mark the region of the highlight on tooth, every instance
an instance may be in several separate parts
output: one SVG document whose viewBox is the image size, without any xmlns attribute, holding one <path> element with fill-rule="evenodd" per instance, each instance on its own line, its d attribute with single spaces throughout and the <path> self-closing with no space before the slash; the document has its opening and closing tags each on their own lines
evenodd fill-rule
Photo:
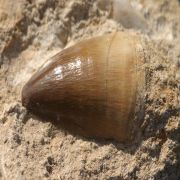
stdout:
<svg viewBox="0 0 180 180">
<path fill-rule="evenodd" d="M 137 134 L 143 119 L 143 102 L 145 81 L 144 60 L 141 41 L 139 37 L 125 32 L 117 32 L 105 35 L 82 41 L 71 47 L 64 50 L 51 58 L 51 63 L 34 74 L 31 78 L 25 85 L 22 91 L 22 104 L 32 113 L 39 116 L 43 119 L 47 118 L 59 124 L 61 128 L 67 130 L 71 133 L 80 135 L 86 137 L 94 138 L 113 139 L 124 142 L 132 140 Z"/>
</svg>

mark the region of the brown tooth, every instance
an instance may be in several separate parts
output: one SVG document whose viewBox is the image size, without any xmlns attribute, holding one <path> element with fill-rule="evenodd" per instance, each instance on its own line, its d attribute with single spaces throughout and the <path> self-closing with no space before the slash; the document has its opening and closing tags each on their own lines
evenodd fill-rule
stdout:
<svg viewBox="0 0 180 180">
<path fill-rule="evenodd" d="M 22 99 L 23 105 L 27 107 L 34 114 L 54 120 L 64 128 L 74 133 L 88 137 L 93 137 L 111 139 L 115 139 L 124 142 L 131 140 L 136 134 L 142 119 L 140 117 L 143 113 L 144 80 L 145 76 L 143 67 L 144 59 L 139 49 L 142 48 L 141 41 L 137 36 L 122 32 L 118 32 L 98 37 L 83 41 L 69 48 L 62 51 L 52 58 L 52 62 L 47 66 L 36 73 L 28 82 L 24 87 L 22 93 Z"/>
</svg>

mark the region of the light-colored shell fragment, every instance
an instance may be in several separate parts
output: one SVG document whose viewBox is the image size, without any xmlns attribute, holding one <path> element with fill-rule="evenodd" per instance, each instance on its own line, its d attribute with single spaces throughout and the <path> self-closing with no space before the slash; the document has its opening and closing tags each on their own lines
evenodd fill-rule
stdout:
<svg viewBox="0 0 180 180">
<path fill-rule="evenodd" d="M 114 19 L 116 21 L 120 23 L 126 28 L 130 28 L 139 29 L 143 31 L 144 32 L 148 30 L 148 25 L 143 16 L 134 8 L 132 6 L 129 0 L 99 0 L 98 3 L 99 8 L 110 12 L 110 17 Z"/>
</svg>

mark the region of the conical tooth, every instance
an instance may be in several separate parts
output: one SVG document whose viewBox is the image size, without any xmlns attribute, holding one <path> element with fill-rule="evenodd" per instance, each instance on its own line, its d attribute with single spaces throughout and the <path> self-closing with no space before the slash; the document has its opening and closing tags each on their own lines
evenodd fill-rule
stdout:
<svg viewBox="0 0 180 180">
<path fill-rule="evenodd" d="M 22 103 L 33 113 L 51 120 L 55 120 L 64 128 L 73 133 L 79 134 L 88 137 L 93 137 L 113 139 L 120 141 L 126 141 L 131 139 L 139 124 L 135 121 L 142 110 L 138 108 L 144 105 L 138 100 L 143 98 L 144 76 L 144 70 L 142 67 L 144 60 L 137 50 L 137 47 L 141 45 L 139 38 L 124 32 L 118 32 L 83 41 L 69 48 L 64 50 L 52 58 L 52 62 L 46 67 L 37 72 L 24 87 L 22 93 Z M 137 122 L 141 122 L 140 118 Z"/>
</svg>

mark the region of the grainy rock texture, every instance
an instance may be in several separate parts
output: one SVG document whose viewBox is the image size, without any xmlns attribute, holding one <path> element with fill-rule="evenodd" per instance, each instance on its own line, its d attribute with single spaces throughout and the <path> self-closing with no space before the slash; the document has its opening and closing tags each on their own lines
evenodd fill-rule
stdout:
<svg viewBox="0 0 180 180">
<path fill-rule="evenodd" d="M 132 23 L 129 30 L 124 27 L 125 20 L 121 18 L 113 20 L 113 16 L 109 16 L 109 10 L 100 8 L 95 0 L 23 0 L 16 1 L 12 0 L 0 0 L 0 179 L 112 179 L 159 179 L 172 180 L 180 179 L 180 2 L 176 0 L 151 1 L 137 0 L 130 1 L 134 10 L 138 12 L 138 16 L 145 19 L 147 25 L 147 29 L 137 29 Z M 145 117 L 142 125 L 140 129 L 140 136 L 137 137 L 135 142 L 130 144 L 124 144 L 113 141 L 90 139 L 72 135 L 55 126 L 50 122 L 39 121 L 25 110 L 21 104 L 21 89 L 30 77 L 42 64 L 46 63 L 48 58 L 65 48 L 83 39 L 111 32 L 118 31 L 129 31 L 139 34 L 148 45 L 145 68 L 146 72 Z"/>
</svg>

